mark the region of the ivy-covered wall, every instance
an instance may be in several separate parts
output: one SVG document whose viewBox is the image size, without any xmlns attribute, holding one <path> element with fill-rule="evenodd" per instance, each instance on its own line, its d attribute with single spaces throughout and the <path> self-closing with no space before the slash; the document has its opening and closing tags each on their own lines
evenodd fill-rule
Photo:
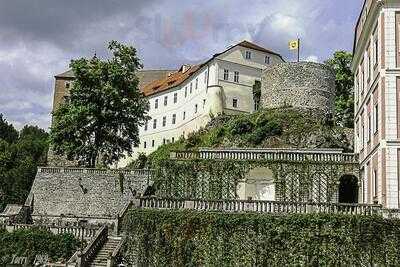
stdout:
<svg viewBox="0 0 400 267">
<path fill-rule="evenodd" d="M 341 177 L 348 174 L 358 176 L 358 164 L 327 162 L 310 162 L 306 161 L 300 162 L 271 161 L 267 160 L 208 160 L 196 159 L 194 160 L 165 160 L 159 161 L 155 168 L 153 179 L 157 188 L 156 193 L 158 197 L 193 199 L 235 199 L 238 197 L 237 192 L 239 182 L 244 181 L 250 169 L 258 167 L 266 167 L 272 171 L 276 188 L 275 195 L 275 199 L 283 201 L 318 202 L 337 202 L 337 195 L 339 183 Z"/>
<path fill-rule="evenodd" d="M 244 213 L 240 214 L 163 210 L 132 210 L 126 219 L 125 223 L 128 239 L 124 252 L 126 258 L 132 262 L 136 262 L 138 266 L 371 266 L 375 263 L 379 266 L 400 266 L 400 220 L 389 220 L 382 217 L 304 214 L 280 216 L 265 214 Z"/>
</svg>

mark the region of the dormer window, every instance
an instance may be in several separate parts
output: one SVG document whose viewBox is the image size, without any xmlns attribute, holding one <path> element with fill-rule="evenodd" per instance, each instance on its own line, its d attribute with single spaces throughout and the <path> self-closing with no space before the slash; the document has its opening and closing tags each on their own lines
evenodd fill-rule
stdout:
<svg viewBox="0 0 400 267">
<path fill-rule="evenodd" d="M 251 51 L 246 51 L 245 54 L 245 58 L 249 60 L 251 59 Z"/>
<path fill-rule="evenodd" d="M 269 56 L 265 56 L 265 62 L 266 64 L 270 64 L 270 57 Z"/>
</svg>

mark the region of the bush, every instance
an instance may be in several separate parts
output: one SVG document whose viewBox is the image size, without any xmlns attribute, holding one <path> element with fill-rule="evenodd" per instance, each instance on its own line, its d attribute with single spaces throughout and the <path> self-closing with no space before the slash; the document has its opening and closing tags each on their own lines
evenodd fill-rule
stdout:
<svg viewBox="0 0 400 267">
<path fill-rule="evenodd" d="M 80 243 L 72 234 L 65 234 L 55 235 L 48 231 L 39 229 L 31 228 L 33 229 L 19 230 L 9 233 L 6 230 L 0 231 L 0 256 L 0 265 L 4 265 L 10 263 L 13 255 L 28 257 L 29 262 L 32 263 L 36 255 L 48 255 L 51 261 L 68 260 L 79 247 Z"/>
<path fill-rule="evenodd" d="M 271 136 L 274 136 L 281 135 L 282 131 L 282 127 L 276 122 L 274 121 L 262 120 L 264 121 L 256 126 L 259 127 L 255 129 L 253 133 L 248 136 L 248 142 L 253 143 L 251 144 L 257 145 L 261 144 L 265 139 Z"/>
<path fill-rule="evenodd" d="M 240 135 L 248 133 L 252 131 L 254 127 L 254 124 L 247 118 L 241 117 L 243 118 L 241 118 L 234 120 L 230 123 L 229 130 L 232 135 Z"/>
<path fill-rule="evenodd" d="M 299 214 L 280 216 L 273 214 L 200 212 L 190 211 L 154 210 L 133 210 L 128 214 L 125 225 L 128 235 L 127 244 L 125 248 L 125 258 L 129 259 L 132 263 L 137 261 L 137 266 L 320 266 L 400 266 L 400 220 L 395 219 L 391 220 L 373 216 L 351 216 L 327 214 Z"/>
</svg>

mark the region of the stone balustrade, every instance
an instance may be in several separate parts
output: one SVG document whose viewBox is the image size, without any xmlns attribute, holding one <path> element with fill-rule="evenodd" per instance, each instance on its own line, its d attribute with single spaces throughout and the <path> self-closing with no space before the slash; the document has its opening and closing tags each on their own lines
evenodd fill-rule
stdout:
<svg viewBox="0 0 400 267">
<path fill-rule="evenodd" d="M 108 228 L 105 224 L 97 231 L 95 236 L 94 237 L 85 248 L 82 252 L 83 253 L 78 253 L 77 258 L 77 266 L 88 266 L 90 262 L 94 259 L 98 252 L 103 246 L 107 240 L 108 236 Z"/>
<path fill-rule="evenodd" d="M 338 214 L 361 215 L 382 215 L 383 210 L 381 205 L 359 204 L 324 203 L 285 202 L 277 201 L 263 201 L 241 200 L 191 200 L 171 199 L 149 198 L 141 198 L 138 204 L 138 208 L 149 209 L 188 209 L 200 211 L 211 211 L 234 212 L 247 212 L 270 213 L 286 214 L 303 213 L 327 213 Z"/>
<path fill-rule="evenodd" d="M 84 227 L 84 228 L 76 226 L 60 226 L 48 225 L 26 224 L 13 224 L 9 225 L 2 225 L 2 228 L 6 229 L 9 232 L 18 231 L 16 230 L 25 229 L 37 228 L 47 230 L 53 233 L 54 234 L 71 234 L 75 236 L 77 238 L 82 239 L 80 238 L 88 239 L 92 238 L 96 233 L 96 232 L 99 228 L 100 227 L 92 226 Z"/>
<path fill-rule="evenodd" d="M 115 174 L 122 173 L 127 175 L 144 176 L 151 176 L 154 170 L 150 169 L 134 169 L 130 170 L 108 169 L 101 169 L 85 168 L 81 168 L 59 167 L 38 167 L 38 172 L 41 173 L 78 173 L 99 174 Z"/>
<path fill-rule="evenodd" d="M 171 158 L 179 160 L 198 159 L 219 159 L 242 160 L 259 160 L 276 161 L 299 162 L 303 161 L 316 162 L 327 162 L 350 163 L 357 163 L 358 161 L 357 155 L 352 153 L 343 153 L 342 150 L 336 149 L 257 149 L 212 149 L 202 148 L 197 151 L 175 151 L 170 154 Z"/>
</svg>

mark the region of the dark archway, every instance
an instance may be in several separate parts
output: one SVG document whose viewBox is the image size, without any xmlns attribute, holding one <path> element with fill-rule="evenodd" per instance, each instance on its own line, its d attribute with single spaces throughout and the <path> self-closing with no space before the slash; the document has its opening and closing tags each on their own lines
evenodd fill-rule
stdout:
<svg viewBox="0 0 400 267">
<path fill-rule="evenodd" d="M 338 198 L 339 203 L 358 203 L 358 189 L 359 191 L 357 178 L 353 175 L 345 175 L 340 178 L 339 189 L 339 200 Z"/>
</svg>

